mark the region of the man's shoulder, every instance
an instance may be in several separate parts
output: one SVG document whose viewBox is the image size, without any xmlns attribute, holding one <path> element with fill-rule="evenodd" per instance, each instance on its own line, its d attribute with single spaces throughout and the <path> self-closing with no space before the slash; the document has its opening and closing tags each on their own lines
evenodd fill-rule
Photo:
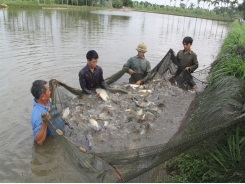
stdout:
<svg viewBox="0 0 245 184">
<path fill-rule="evenodd" d="M 34 102 L 32 112 L 32 117 L 36 116 L 40 116 L 42 113 L 46 113 L 48 109 L 48 107 L 50 106 L 50 101 L 49 103 L 48 101 L 49 106 L 46 106 L 44 106 L 36 102 L 34 98 L 33 104 Z"/>
<path fill-rule="evenodd" d="M 33 107 L 31 117 L 31 122 L 33 123 L 38 119 L 40 118 L 42 113 L 43 113 L 41 109 L 42 109 L 40 105 L 35 101 L 35 98 L 33 102 Z"/>
<path fill-rule="evenodd" d="M 190 54 L 194 55 L 198 55 L 192 50 L 190 50 Z"/>
<path fill-rule="evenodd" d="M 133 60 L 138 59 L 138 58 L 137 54 L 136 56 L 133 56 L 129 58 L 129 60 Z"/>
<path fill-rule="evenodd" d="M 87 65 L 85 66 L 79 71 L 79 75 L 81 75 L 87 72 L 88 70 L 88 66 Z"/>
<path fill-rule="evenodd" d="M 102 67 L 101 67 L 97 65 L 96 64 L 96 68 L 100 70 L 102 70 Z"/>
<path fill-rule="evenodd" d="M 181 54 L 184 53 L 184 50 L 179 50 L 177 54 Z"/>
</svg>

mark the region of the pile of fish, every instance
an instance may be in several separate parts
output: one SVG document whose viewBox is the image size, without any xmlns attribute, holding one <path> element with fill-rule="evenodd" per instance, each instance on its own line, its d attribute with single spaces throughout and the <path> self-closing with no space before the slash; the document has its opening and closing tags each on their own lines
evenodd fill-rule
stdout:
<svg viewBox="0 0 245 184">
<path fill-rule="evenodd" d="M 100 94 L 101 98 L 96 97 L 93 95 L 85 95 L 81 98 L 67 95 L 62 103 L 67 105 L 63 108 L 62 117 L 66 123 L 65 135 L 76 144 L 94 152 L 101 152 L 120 151 L 166 143 L 178 129 L 179 125 L 185 114 L 191 102 L 196 96 L 195 92 L 189 91 L 185 91 L 175 86 L 172 86 L 170 82 L 162 80 L 153 80 L 151 83 L 142 85 L 122 84 L 119 86 L 110 86 L 114 88 L 119 88 L 128 92 L 128 94 L 117 93 L 98 89 L 97 90 Z"/>
</svg>

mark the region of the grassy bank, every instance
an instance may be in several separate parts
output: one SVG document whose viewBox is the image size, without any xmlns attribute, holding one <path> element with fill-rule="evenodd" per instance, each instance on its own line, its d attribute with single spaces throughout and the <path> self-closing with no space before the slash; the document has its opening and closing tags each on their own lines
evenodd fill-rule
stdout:
<svg viewBox="0 0 245 184">
<path fill-rule="evenodd" d="M 212 65 L 211 75 L 208 78 L 210 82 L 213 82 L 225 76 L 234 76 L 240 80 L 244 85 L 245 83 L 245 23 L 241 24 L 236 21 L 231 25 L 231 28 L 226 38 L 223 43 L 219 54 L 216 60 Z"/>
<path fill-rule="evenodd" d="M 38 4 L 38 2 L 36 1 L 8 1 L 0 0 L 0 4 L 3 3 L 5 3 L 8 7 L 6 8 L 25 8 L 40 9 L 44 8 L 51 9 L 64 9 L 62 8 L 70 9 L 74 9 L 91 10 L 102 10 L 109 9 L 106 7 L 88 6 L 80 6 L 63 4 L 53 4 L 48 1 L 46 1 L 46 4 Z"/>
<path fill-rule="evenodd" d="M 6 1 L 0 0 L 0 4 L 3 3 L 5 3 L 7 6 L 7 8 L 43 8 L 36 2 L 38 1 Z"/>
<path fill-rule="evenodd" d="M 170 7 L 171 8 L 159 9 L 155 9 L 157 10 L 152 9 L 148 9 L 134 8 L 134 11 L 146 12 L 153 13 L 164 14 L 180 16 L 190 17 L 199 18 L 207 19 L 211 20 L 215 20 L 231 22 L 234 21 L 235 17 L 233 18 L 227 16 L 217 15 L 214 12 L 206 10 L 201 9 L 187 10 L 178 8 L 174 8 Z"/>
</svg>

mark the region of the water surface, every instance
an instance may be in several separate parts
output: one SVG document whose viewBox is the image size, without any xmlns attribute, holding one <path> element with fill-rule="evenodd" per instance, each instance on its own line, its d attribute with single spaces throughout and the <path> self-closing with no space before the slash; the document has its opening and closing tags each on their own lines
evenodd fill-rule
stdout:
<svg viewBox="0 0 245 184">
<path fill-rule="evenodd" d="M 194 38 L 192 49 L 197 54 L 200 66 L 199 70 L 211 65 L 217 54 L 223 41 L 227 34 L 228 28 L 224 22 L 168 15 L 139 12 L 107 11 L 96 11 L 92 12 L 75 10 L 24 10 L 0 9 L 0 97 L 1 101 L 0 110 L 0 181 L 5 182 L 86 182 L 86 177 L 82 176 L 72 165 L 61 149 L 52 139 L 48 139 L 42 148 L 34 144 L 30 121 L 30 116 L 32 108 L 33 98 L 30 92 L 31 83 L 37 79 L 49 80 L 55 78 L 79 89 L 78 74 L 79 70 L 86 64 L 86 52 L 92 49 L 97 51 L 99 55 L 99 64 L 103 69 L 105 78 L 120 70 L 128 58 L 137 54 L 135 49 L 140 42 L 144 42 L 148 48 L 146 56 L 153 68 L 164 56 L 171 47 L 176 53 L 182 48 L 182 40 L 186 35 Z M 119 82 L 127 82 L 129 76 L 125 75 Z"/>
</svg>

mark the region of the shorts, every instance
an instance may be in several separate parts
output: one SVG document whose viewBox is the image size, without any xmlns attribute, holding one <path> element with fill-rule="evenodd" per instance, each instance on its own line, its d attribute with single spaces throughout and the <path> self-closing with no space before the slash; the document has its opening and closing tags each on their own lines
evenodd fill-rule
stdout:
<svg viewBox="0 0 245 184">
<path fill-rule="evenodd" d="M 192 78 L 188 80 L 187 83 L 190 87 L 192 87 L 196 85 L 196 84 L 193 79 L 194 78 Z"/>
</svg>

